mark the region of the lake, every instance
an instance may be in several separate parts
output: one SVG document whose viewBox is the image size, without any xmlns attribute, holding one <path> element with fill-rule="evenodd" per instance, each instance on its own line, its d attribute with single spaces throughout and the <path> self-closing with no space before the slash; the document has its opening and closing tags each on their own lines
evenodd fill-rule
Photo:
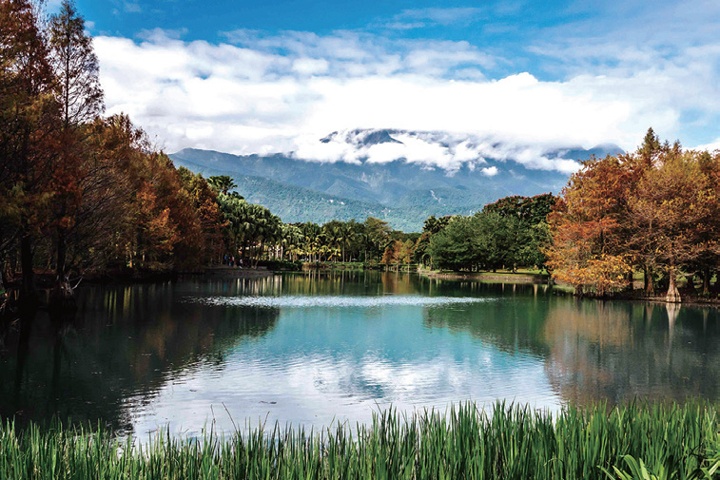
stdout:
<svg viewBox="0 0 720 480">
<path fill-rule="evenodd" d="M 566 404 L 585 405 L 604 400 L 612 405 L 636 398 L 682 400 L 691 396 L 720 401 L 720 323 L 717 309 L 632 302 L 583 300 L 555 294 L 545 285 L 491 284 L 430 279 L 413 274 L 365 272 L 279 274 L 268 278 L 214 280 L 196 277 L 160 284 L 80 287 L 80 308 L 75 317 L 53 322 L 41 311 L 29 327 L 11 326 L 0 335 L 0 416 L 42 422 L 55 415 L 76 422 L 98 422 L 123 432 L 143 436 L 167 425 L 173 433 L 195 436 L 204 426 L 227 432 L 264 422 L 321 427 L 336 422 L 368 422 L 374 412 L 392 406 L 406 412 L 426 408 L 446 409 L 450 404 L 469 400 L 485 406 L 502 399 L 553 411 Z"/>
</svg>

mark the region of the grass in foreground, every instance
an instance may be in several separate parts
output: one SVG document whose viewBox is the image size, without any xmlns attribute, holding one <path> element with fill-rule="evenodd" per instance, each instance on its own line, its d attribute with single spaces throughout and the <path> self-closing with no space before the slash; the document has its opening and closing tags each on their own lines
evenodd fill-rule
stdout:
<svg viewBox="0 0 720 480">
<path fill-rule="evenodd" d="M 34 426 L 19 433 L 10 421 L 0 430 L 0 479 L 196 479 L 232 478 L 245 479 L 581 479 L 703 479 L 720 478 L 720 434 L 715 409 L 705 404 L 694 403 L 686 406 L 632 405 L 607 411 L 601 407 L 584 410 L 568 408 L 554 417 L 528 409 L 497 404 L 490 416 L 468 404 L 452 409 L 446 416 L 432 411 L 406 418 L 391 410 L 377 415 L 369 427 L 327 429 L 317 435 L 276 427 L 271 431 L 258 430 L 225 438 L 208 433 L 198 441 L 173 439 L 165 436 L 145 446 L 113 439 L 107 431 L 91 432 L 58 426 L 44 430 Z"/>
</svg>

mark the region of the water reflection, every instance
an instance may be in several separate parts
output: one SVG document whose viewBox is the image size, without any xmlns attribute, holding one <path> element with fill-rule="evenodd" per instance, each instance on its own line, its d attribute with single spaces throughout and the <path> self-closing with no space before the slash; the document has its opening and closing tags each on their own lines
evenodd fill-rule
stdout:
<svg viewBox="0 0 720 480">
<path fill-rule="evenodd" d="M 636 398 L 663 399 L 682 401 L 691 395 L 716 400 L 720 397 L 720 390 L 717 380 L 720 376 L 720 354 L 716 347 L 719 336 L 717 311 L 710 309 L 623 302 L 623 303 L 575 301 L 557 305 L 549 312 L 544 331 L 545 341 L 550 345 L 551 351 L 547 364 L 548 378 L 566 401 L 579 404 L 588 404 L 603 399 L 613 403 L 621 403 Z"/>
<path fill-rule="evenodd" d="M 87 288 L 80 294 L 81 307 L 75 319 L 51 319 L 41 311 L 33 322 L 20 324 L 7 333 L 0 363 L 0 373 L 5 380 L 0 386 L 0 416 L 42 420 L 54 414 L 77 421 L 103 421 L 114 428 L 144 433 L 166 424 L 191 435 L 212 420 L 219 429 L 234 429 L 230 416 L 241 426 L 247 418 L 256 424 L 262 419 L 320 426 L 335 421 L 369 421 L 373 410 L 393 405 L 402 410 L 427 407 L 445 408 L 450 402 L 469 400 L 488 403 L 500 398 L 552 408 L 568 402 L 583 404 L 604 400 L 619 403 L 635 397 L 683 399 L 688 395 L 720 400 L 720 354 L 715 347 L 720 335 L 717 310 L 636 303 L 581 300 L 556 295 L 547 285 L 490 284 L 429 279 L 408 274 L 352 271 L 334 273 L 317 271 L 251 279 L 188 278 L 172 284 Z"/>
<path fill-rule="evenodd" d="M 0 364 L 2 378 L 15 378 L 15 382 L 2 382 L 0 386 L 0 417 L 15 416 L 20 423 L 29 420 L 44 421 L 53 415 L 76 422 L 103 422 L 114 429 L 131 430 L 134 421 L 130 407 L 151 403 L 159 388 L 180 372 L 197 369 L 201 366 L 222 366 L 229 349 L 247 339 L 257 338 L 274 327 L 278 317 L 277 309 L 218 308 L 177 303 L 177 297 L 184 290 L 168 284 L 86 289 L 80 295 L 80 313 L 70 321 L 49 317 L 46 312 L 39 312 L 32 323 L 19 322 L 16 328 L 8 333 Z M 207 285 L 194 283 L 185 287 L 205 289 Z"/>
</svg>

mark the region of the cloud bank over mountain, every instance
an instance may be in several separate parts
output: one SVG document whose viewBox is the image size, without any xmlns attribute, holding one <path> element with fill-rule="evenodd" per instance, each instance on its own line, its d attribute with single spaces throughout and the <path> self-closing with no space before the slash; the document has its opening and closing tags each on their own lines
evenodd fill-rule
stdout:
<svg viewBox="0 0 720 480">
<path fill-rule="evenodd" d="M 133 39 L 99 35 L 95 41 L 109 113 L 126 112 L 169 152 L 192 146 L 242 154 L 294 153 L 300 159 L 355 162 L 361 157 L 376 163 L 400 158 L 453 170 L 465 162 L 483 169 L 483 157 L 509 158 L 531 168 L 570 172 L 578 167 L 571 158 L 551 158 L 546 152 L 611 143 L 633 151 L 649 126 L 672 141 L 694 125 L 697 132 L 720 117 L 720 93 L 716 81 L 720 59 L 720 43 L 709 33 L 719 9 L 701 2 L 709 20 L 692 31 L 673 19 L 682 13 L 664 3 L 643 13 L 646 23 L 655 22 L 651 31 L 639 21 L 609 29 L 579 21 L 525 34 L 536 36 L 522 50 L 524 58 L 512 58 L 499 49 L 481 48 L 466 41 L 396 37 L 382 32 L 399 32 L 477 20 L 486 14 L 482 9 L 441 9 L 409 10 L 379 21 L 365 30 L 341 30 L 328 33 L 238 30 L 223 33 L 221 42 L 182 39 L 187 30 L 148 30 Z M 395 131 L 398 143 L 359 146 L 347 141 L 318 142 L 330 132 L 350 132 L 360 129 Z M 669 37 L 660 38 L 654 33 L 659 25 L 667 25 Z M 544 61 L 529 65 L 528 57 Z"/>
<path fill-rule="evenodd" d="M 524 145 L 518 143 L 508 144 L 499 143 L 492 139 L 442 132 L 418 132 L 398 130 L 363 130 L 358 129 L 335 132 L 319 140 L 314 136 L 299 137 L 295 141 L 295 148 L 291 154 L 295 158 L 309 161 L 324 162 L 344 162 L 358 164 L 362 162 L 377 163 L 389 163 L 399 159 L 429 168 L 438 167 L 452 173 L 467 165 L 471 171 L 477 171 L 486 176 L 495 176 L 498 172 L 498 167 L 489 165 L 486 159 L 491 158 L 497 162 L 516 162 L 531 170 L 555 170 L 565 173 L 571 173 L 577 171 L 580 165 L 572 155 L 568 158 L 556 149 Z"/>
</svg>

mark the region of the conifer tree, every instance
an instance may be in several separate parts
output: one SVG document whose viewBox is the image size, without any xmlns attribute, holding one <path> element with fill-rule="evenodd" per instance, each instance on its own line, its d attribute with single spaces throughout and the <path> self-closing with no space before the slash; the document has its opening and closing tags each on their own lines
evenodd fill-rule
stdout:
<svg viewBox="0 0 720 480">
<path fill-rule="evenodd" d="M 46 183 L 55 131 L 56 105 L 52 93 L 53 77 L 48 58 L 48 49 L 42 33 L 33 3 L 28 0 L 9 0 L 0 2 L 0 206 L 0 215 L 11 233 L 3 239 L 4 247 L 9 248 L 19 240 L 23 281 L 21 291 L 24 305 L 34 305 L 36 298 L 33 267 L 35 244 L 45 216 L 42 210 L 48 203 Z"/>
<path fill-rule="evenodd" d="M 57 292 L 68 298 L 72 293 L 66 281 L 68 238 L 70 230 L 74 228 L 84 193 L 83 182 L 88 176 L 82 167 L 88 154 L 85 143 L 84 127 L 104 111 L 103 94 L 99 80 L 99 63 L 92 46 L 92 39 L 85 33 L 85 23 L 71 0 L 63 0 L 59 14 L 51 17 L 49 24 L 50 57 L 55 76 L 55 93 L 61 112 L 61 144 L 53 170 L 54 208 L 54 230 L 58 287 Z"/>
</svg>

